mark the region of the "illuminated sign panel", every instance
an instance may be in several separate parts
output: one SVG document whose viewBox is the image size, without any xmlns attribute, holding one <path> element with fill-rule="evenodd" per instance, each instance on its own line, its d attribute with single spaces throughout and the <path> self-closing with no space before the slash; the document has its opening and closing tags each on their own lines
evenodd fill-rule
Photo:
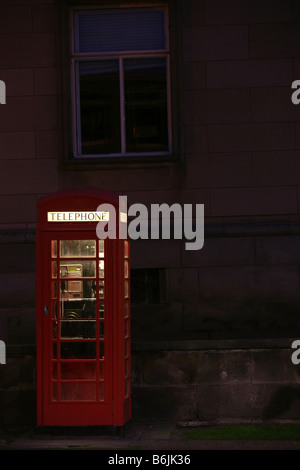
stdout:
<svg viewBox="0 0 300 470">
<path fill-rule="evenodd" d="M 47 218 L 48 222 L 90 222 L 109 221 L 109 211 L 97 211 L 95 212 L 85 211 L 83 212 L 47 212 Z"/>
</svg>

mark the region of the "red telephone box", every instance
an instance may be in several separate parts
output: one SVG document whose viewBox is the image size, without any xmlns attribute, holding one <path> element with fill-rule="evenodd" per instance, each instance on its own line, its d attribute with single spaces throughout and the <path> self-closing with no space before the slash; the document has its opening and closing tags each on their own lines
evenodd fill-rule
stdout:
<svg viewBox="0 0 300 470">
<path fill-rule="evenodd" d="M 37 401 L 37 426 L 123 426 L 131 417 L 130 367 L 130 336 L 129 241 L 118 238 L 119 201 L 116 195 L 99 190 L 84 189 L 62 191 L 42 198 L 38 204 L 37 245 L 37 301 L 36 305 Z M 109 204 L 115 208 L 117 233 L 116 238 L 98 238 L 96 229 L 101 213 L 96 209 L 102 204 Z"/>
</svg>

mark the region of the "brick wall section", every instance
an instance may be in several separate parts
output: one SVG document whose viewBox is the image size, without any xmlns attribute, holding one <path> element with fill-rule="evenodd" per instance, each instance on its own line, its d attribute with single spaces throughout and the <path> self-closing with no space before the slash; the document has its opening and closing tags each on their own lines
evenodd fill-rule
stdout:
<svg viewBox="0 0 300 470">
<path fill-rule="evenodd" d="M 27 224 L 36 222 L 36 204 L 38 196 L 58 189 L 58 160 L 60 156 L 58 143 L 60 103 L 60 91 L 58 77 L 57 37 L 59 24 L 58 10 L 54 1 L 27 1 L 0 2 L 0 78 L 5 81 L 7 94 L 6 105 L 0 107 L 0 154 L 1 174 L 0 178 L 1 190 L 0 218 L 1 224 Z"/>
<path fill-rule="evenodd" d="M 207 135 L 207 146 L 202 148 L 185 143 L 187 168 L 185 188 L 206 186 L 210 188 L 211 203 L 208 214 L 214 216 L 288 214 L 297 214 L 299 210 L 297 193 L 298 182 L 296 176 L 299 172 L 299 163 L 296 151 L 298 147 L 297 129 L 300 116 L 298 108 L 291 103 L 291 83 L 295 79 L 299 60 L 299 9 L 296 2 L 244 1 L 238 2 L 217 0 L 210 2 L 201 2 L 202 8 L 196 6 L 197 2 L 189 1 L 184 2 L 183 47 L 183 61 L 184 73 L 193 73 L 193 78 L 184 80 L 184 97 L 185 135 L 186 139 L 198 130 L 199 135 Z"/>
<path fill-rule="evenodd" d="M 214 220 L 219 220 L 223 232 L 211 238 L 209 229 L 202 251 L 191 253 L 181 250 L 182 265 L 172 269 L 169 277 L 171 294 L 182 307 L 182 322 L 177 331 L 183 326 L 186 336 L 197 338 L 244 337 L 263 337 L 298 335 L 299 327 L 297 316 L 300 280 L 297 260 L 299 249 L 299 237 L 296 231 L 275 236 L 283 219 L 296 221 L 299 214 L 299 132 L 300 108 L 291 103 L 291 83 L 299 77 L 299 4 L 295 1 L 228 1 L 218 0 L 198 2 L 183 1 L 182 51 L 185 153 L 185 173 L 182 188 L 182 199 L 187 193 L 194 203 L 205 202 L 206 228 Z M 225 226 L 234 218 L 265 221 L 266 232 L 259 237 L 253 232 L 230 237 Z M 190 280 L 187 297 L 183 292 L 186 278 Z"/>
</svg>

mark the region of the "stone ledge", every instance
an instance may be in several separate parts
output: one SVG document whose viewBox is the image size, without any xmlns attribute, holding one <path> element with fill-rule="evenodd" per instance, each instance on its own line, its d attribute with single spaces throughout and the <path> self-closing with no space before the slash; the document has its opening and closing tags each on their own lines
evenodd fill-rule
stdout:
<svg viewBox="0 0 300 470">
<path fill-rule="evenodd" d="M 172 351 L 184 351 L 207 350 L 252 350 L 275 349 L 291 349 L 291 345 L 295 338 L 256 339 L 234 339 L 202 340 L 170 341 L 147 341 L 139 342 L 134 340 L 131 344 L 131 349 L 133 353 L 139 352 Z M 15 344 L 11 345 L 7 344 L 6 348 L 7 357 L 14 357 L 26 355 L 35 355 L 36 349 L 34 344 Z"/>
<path fill-rule="evenodd" d="M 18 244 L 35 243 L 36 237 L 35 230 L 31 229 L 4 229 L 0 227 L 0 244 Z"/>
<path fill-rule="evenodd" d="M 288 216 L 280 218 L 273 216 L 263 217 L 259 216 L 247 217 L 209 217 L 205 218 L 205 237 L 220 237 L 267 236 L 290 235 L 300 235 L 300 216 L 296 215 L 292 217 Z M 0 244 L 11 243 L 35 243 L 35 228 L 11 228 L 7 226 L 3 227 L 0 226 Z"/>
<path fill-rule="evenodd" d="M 132 352 L 163 351 L 176 351 L 209 350 L 235 350 L 244 349 L 248 350 L 259 349 L 290 349 L 291 345 L 295 338 L 254 339 L 232 339 L 202 340 L 174 341 L 154 341 L 132 342 L 131 347 Z"/>
<path fill-rule="evenodd" d="M 291 350 L 291 346 L 294 340 L 299 338 L 281 338 L 277 339 L 244 339 L 230 340 L 226 339 L 210 340 L 190 340 L 182 341 L 178 340 L 170 341 L 133 341 L 131 344 L 131 349 L 132 353 L 144 352 L 175 351 L 218 351 L 222 350 L 226 351 L 235 350 L 272 350 L 276 349 L 281 350 Z M 26 355 L 35 355 L 36 351 L 35 344 L 6 344 L 6 351 L 7 357 L 18 357 Z"/>
</svg>

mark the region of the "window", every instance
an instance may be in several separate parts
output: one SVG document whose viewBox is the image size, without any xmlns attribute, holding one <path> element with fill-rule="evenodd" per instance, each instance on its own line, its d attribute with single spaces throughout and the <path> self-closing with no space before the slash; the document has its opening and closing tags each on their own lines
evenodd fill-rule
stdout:
<svg viewBox="0 0 300 470">
<path fill-rule="evenodd" d="M 163 302 L 164 278 L 164 271 L 161 269 L 157 269 L 154 268 L 150 269 L 131 269 L 131 300 L 132 304 L 158 304 Z"/>
<path fill-rule="evenodd" d="M 73 140 L 74 156 L 81 157 L 165 155 L 170 154 L 171 149 L 170 101 L 169 90 L 169 59 L 167 29 L 167 13 L 164 7 L 148 7 L 133 8 L 125 8 L 73 10 L 73 57 L 72 62 L 74 82 L 74 136 Z"/>
</svg>

